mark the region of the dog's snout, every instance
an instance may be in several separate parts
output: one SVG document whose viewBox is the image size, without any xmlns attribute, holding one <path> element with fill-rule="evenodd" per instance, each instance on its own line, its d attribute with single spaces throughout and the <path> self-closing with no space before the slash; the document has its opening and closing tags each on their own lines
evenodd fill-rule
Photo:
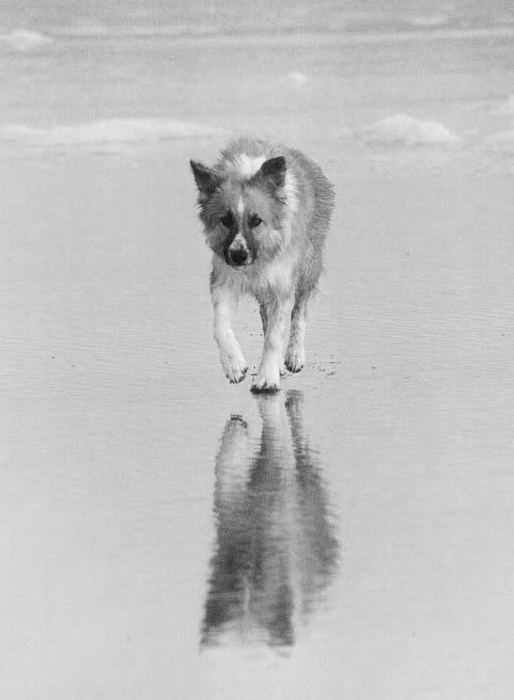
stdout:
<svg viewBox="0 0 514 700">
<path fill-rule="evenodd" d="M 228 253 L 230 261 L 233 265 L 238 266 L 244 265 L 248 259 L 248 253 L 246 249 L 238 247 L 239 248 L 229 249 Z"/>
</svg>

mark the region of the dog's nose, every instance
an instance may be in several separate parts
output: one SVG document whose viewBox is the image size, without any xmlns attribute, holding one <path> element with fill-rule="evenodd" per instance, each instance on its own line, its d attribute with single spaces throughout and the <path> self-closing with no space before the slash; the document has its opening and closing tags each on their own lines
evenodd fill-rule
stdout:
<svg viewBox="0 0 514 700">
<path fill-rule="evenodd" d="M 241 248 L 237 248 L 235 249 L 229 250 L 229 255 L 230 261 L 233 265 L 238 266 L 244 265 L 248 258 L 248 253 L 245 249 Z"/>
</svg>

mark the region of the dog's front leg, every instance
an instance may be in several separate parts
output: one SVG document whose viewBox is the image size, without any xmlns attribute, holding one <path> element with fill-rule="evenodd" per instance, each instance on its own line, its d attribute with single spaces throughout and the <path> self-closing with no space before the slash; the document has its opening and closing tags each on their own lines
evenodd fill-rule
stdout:
<svg viewBox="0 0 514 700">
<path fill-rule="evenodd" d="M 217 343 L 219 350 L 221 363 L 226 376 L 231 383 L 237 383 L 242 381 L 245 377 L 248 367 L 238 342 L 233 332 L 231 324 L 232 314 L 236 300 L 232 291 L 224 287 L 214 286 L 211 291 L 214 313 L 214 337 Z"/>
<path fill-rule="evenodd" d="M 257 376 L 251 390 L 256 393 L 263 392 L 277 392 L 280 388 L 280 376 L 283 365 L 283 347 L 285 327 L 291 311 L 292 300 L 288 297 L 280 300 L 276 300 L 266 307 L 266 330 L 264 338 L 263 355 Z"/>
</svg>

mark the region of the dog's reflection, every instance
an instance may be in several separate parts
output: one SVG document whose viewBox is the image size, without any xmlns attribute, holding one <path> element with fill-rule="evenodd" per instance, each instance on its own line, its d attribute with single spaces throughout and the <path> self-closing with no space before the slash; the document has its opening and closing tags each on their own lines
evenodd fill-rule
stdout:
<svg viewBox="0 0 514 700">
<path fill-rule="evenodd" d="M 335 568 L 338 554 L 338 546 L 316 452 L 310 448 L 303 424 L 303 393 L 291 390 L 284 399 L 282 395 L 256 397 L 262 422 L 260 444 L 251 441 L 247 423 L 239 416 L 231 416 L 225 427 L 215 465 L 216 471 L 214 505 L 217 518 L 217 540 L 215 553 L 212 559 L 209 585 L 202 631 L 202 645 L 207 646 L 230 642 L 256 642 L 285 646 L 293 645 L 299 625 L 321 598 Z"/>
</svg>

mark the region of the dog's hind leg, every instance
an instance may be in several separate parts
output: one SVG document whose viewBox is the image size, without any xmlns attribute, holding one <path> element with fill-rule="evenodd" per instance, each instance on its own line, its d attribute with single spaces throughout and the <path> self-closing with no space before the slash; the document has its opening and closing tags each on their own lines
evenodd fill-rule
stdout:
<svg viewBox="0 0 514 700">
<path fill-rule="evenodd" d="M 305 355 L 304 344 L 306 324 L 307 306 L 307 297 L 303 296 L 296 299 L 291 315 L 291 322 L 290 335 L 285 357 L 285 365 L 288 370 L 294 373 L 301 371 L 305 363 Z"/>
<path fill-rule="evenodd" d="M 214 336 L 219 349 L 221 363 L 226 376 L 232 384 L 240 382 L 245 378 L 248 367 L 238 342 L 233 332 L 231 324 L 232 311 L 235 305 L 236 299 L 232 290 L 222 285 L 212 285 L 211 293 L 214 311 Z"/>
<path fill-rule="evenodd" d="M 263 334 L 264 336 L 266 335 L 268 322 L 267 313 L 265 305 L 263 303 L 259 303 L 259 308 L 262 325 Z"/>
</svg>

